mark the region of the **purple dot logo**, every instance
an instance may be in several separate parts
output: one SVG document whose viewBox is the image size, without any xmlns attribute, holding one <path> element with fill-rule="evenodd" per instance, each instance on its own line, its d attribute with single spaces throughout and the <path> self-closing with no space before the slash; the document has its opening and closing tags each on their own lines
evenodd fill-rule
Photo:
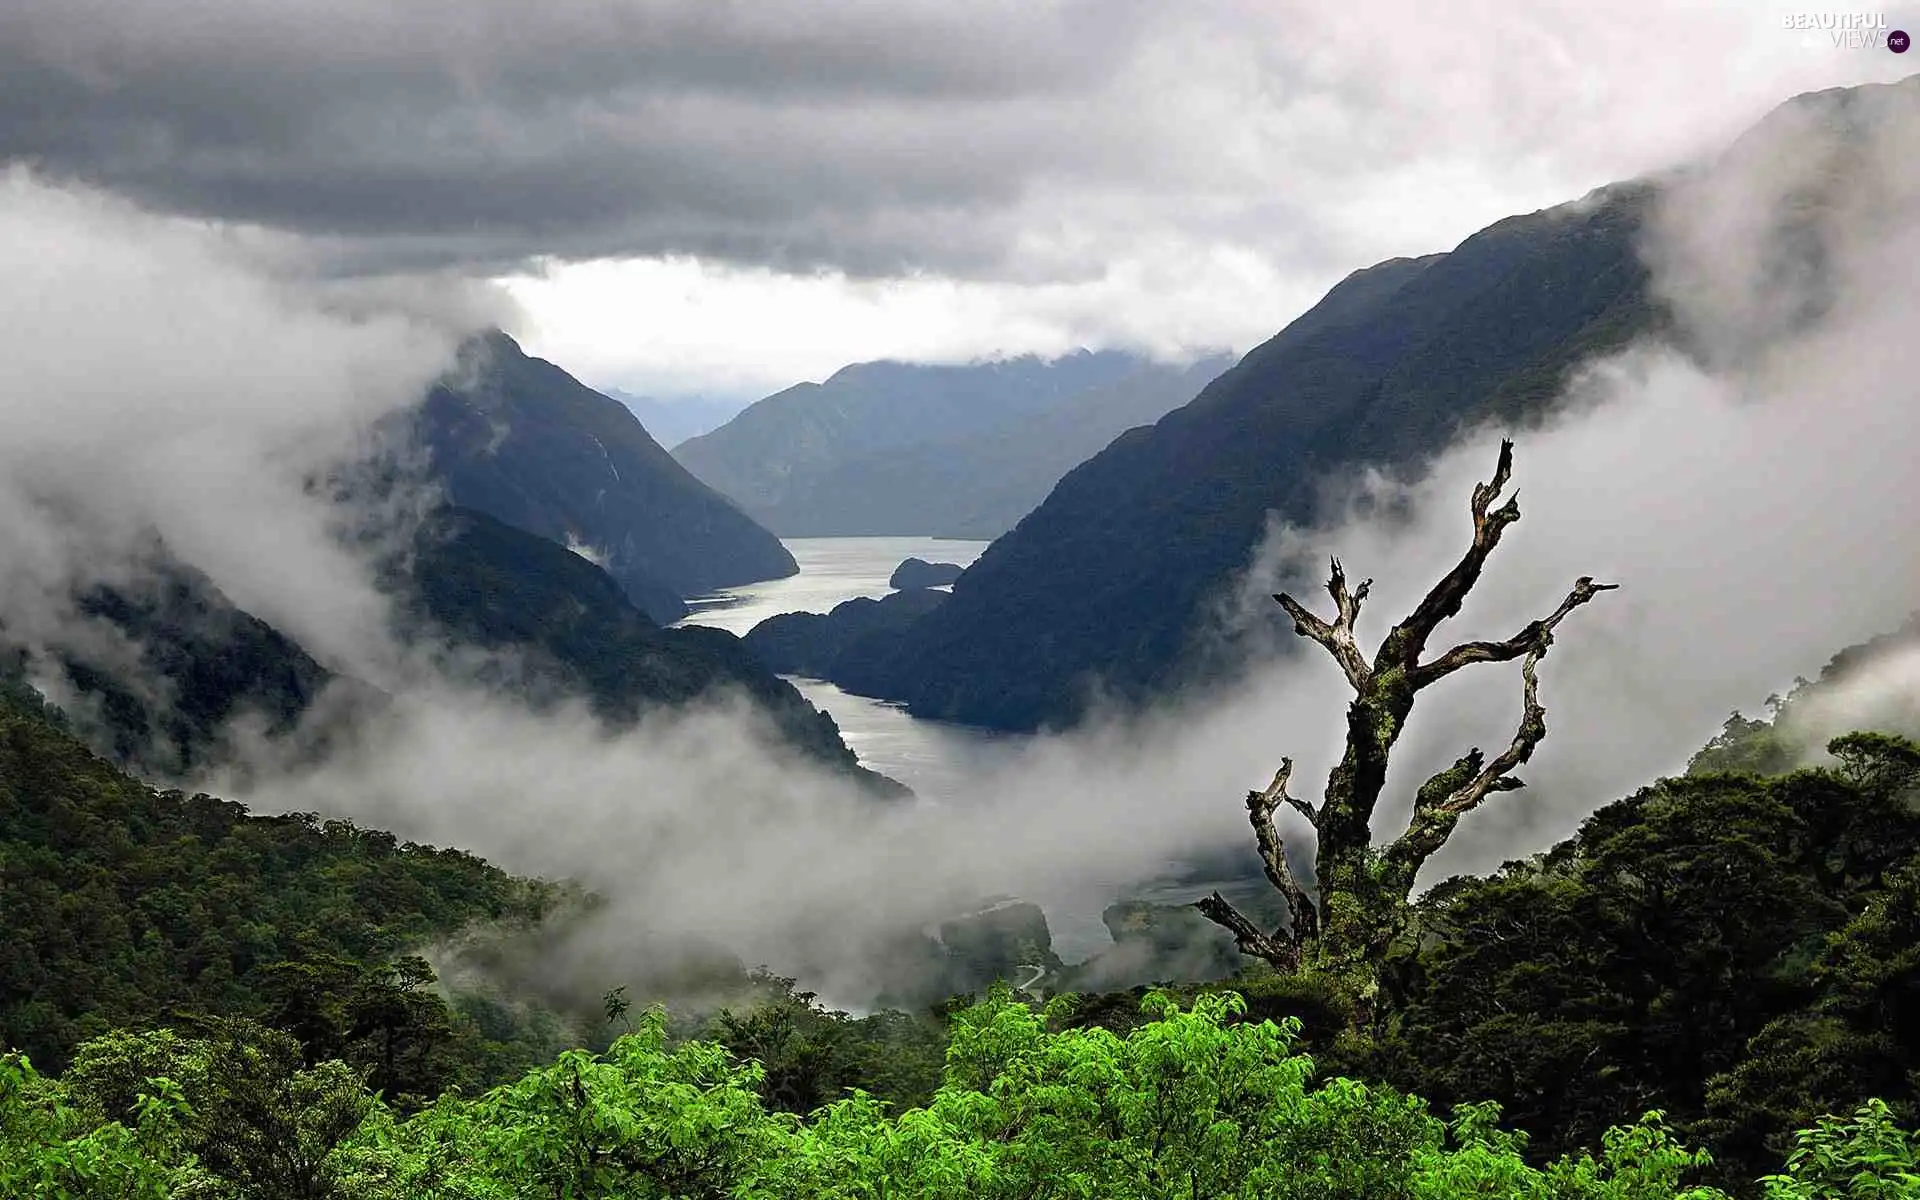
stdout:
<svg viewBox="0 0 1920 1200">
<path fill-rule="evenodd" d="M 1902 54 L 1908 51 L 1910 44 L 1909 34 L 1903 30 L 1894 30 L 1887 35 L 1886 44 L 1891 51 L 1897 54 Z"/>
</svg>

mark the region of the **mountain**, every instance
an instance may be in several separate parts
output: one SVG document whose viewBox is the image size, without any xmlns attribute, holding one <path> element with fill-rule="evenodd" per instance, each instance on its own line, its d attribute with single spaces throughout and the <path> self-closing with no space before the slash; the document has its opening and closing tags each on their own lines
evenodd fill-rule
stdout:
<svg viewBox="0 0 1920 1200">
<path fill-rule="evenodd" d="M 1798 679 L 1786 695 L 1769 697 L 1767 718 L 1748 718 L 1737 712 L 1731 714 L 1721 732 L 1688 763 L 1688 774 L 1734 771 L 1771 774 L 1826 760 L 1829 741 L 1854 730 L 1920 738 L 1920 698 L 1910 686 L 1888 686 L 1911 677 L 1920 661 L 1920 612 L 1913 613 L 1898 629 L 1845 648 L 1832 657 L 1815 680 Z"/>
<path fill-rule="evenodd" d="M 0 673 L 21 682 L 36 674 L 66 701 L 75 730 L 117 761 L 151 775 L 178 779 L 223 756 L 228 723 L 247 715 L 257 719 L 269 735 L 289 731 L 335 677 L 300 646 L 263 621 L 236 607 L 206 576 L 155 548 L 133 581 L 92 587 L 76 598 L 75 606 L 90 628 L 40 661 L 0 631 Z"/>
<path fill-rule="evenodd" d="M 1389 261 L 1351 275 L 1309 311 L 1155 425 L 1131 430 L 1065 476 L 1041 505 L 990 547 L 954 585 L 952 599 L 909 627 L 879 660 L 867 654 L 855 690 L 905 702 L 916 715 L 1022 730 L 1076 718 L 1095 679 L 1118 698 L 1136 699 L 1177 683 L 1194 660 L 1195 634 L 1211 601 L 1246 564 L 1272 513 L 1299 523 L 1315 519 L 1318 483 L 1328 472 L 1363 464 L 1413 464 L 1435 451 L 1463 424 L 1490 415 L 1514 420 L 1546 409 L 1570 367 L 1662 324 L 1634 243 L 1654 193 L 1651 185 L 1623 185 L 1566 206 L 1498 222 L 1448 253 Z"/>
<path fill-rule="evenodd" d="M 821 534 L 864 535 L 922 535 L 990 540 L 1003 534 L 1042 502 L 1066 472 L 1103 449 L 1125 430 L 1150 423 L 1187 401 L 1232 364 L 1228 356 L 1212 356 L 1185 368 L 1151 362 L 1112 382 L 1082 389 L 1035 413 L 1010 419 L 981 433 L 868 452 L 846 459 L 794 483 L 791 493 L 766 519 L 774 527 Z"/>
<path fill-rule="evenodd" d="M 457 370 L 432 390 L 414 415 L 415 434 L 450 501 L 569 547 L 603 564 L 636 603 L 663 624 L 687 614 L 682 598 L 725 587 L 792 575 L 798 568 L 779 540 L 678 464 L 650 435 L 626 405 L 590 389 L 550 362 L 527 356 L 512 339 L 496 330 L 464 346 Z"/>
<path fill-rule="evenodd" d="M 599 717 L 618 725 L 724 688 L 741 692 L 763 711 L 783 738 L 816 760 L 859 781 L 877 794 L 899 795 L 901 785 L 859 767 L 831 718 L 815 708 L 733 635 L 713 628 L 663 629 L 632 602 L 616 579 L 575 552 L 473 510 L 445 509 L 428 515 L 405 553 L 386 562 L 379 582 L 395 598 L 400 639 L 471 665 L 473 647 L 513 653 L 489 667 L 482 680 L 540 705 L 573 696 L 584 697 Z M 350 737 L 356 722 L 376 718 L 385 697 L 377 689 L 329 670 L 292 639 L 234 604 L 209 578 L 155 546 L 130 582 L 91 588 L 75 601 L 87 624 L 53 647 L 31 649 L 0 632 L 0 689 L 21 697 L 37 679 L 62 703 L 77 734 L 119 764 L 160 779 L 182 779 L 229 757 L 228 728 L 237 719 L 250 717 L 269 738 L 300 728 L 317 736 L 302 752 L 322 753 Z M 315 710 L 323 691 L 330 703 Z"/>
<path fill-rule="evenodd" d="M 954 584 L 952 600 L 910 625 L 878 656 L 871 637 L 863 643 L 859 676 L 835 679 L 845 688 L 907 704 L 916 715 L 1018 730 L 1072 722 L 1094 693 L 1131 703 L 1233 666 L 1237 648 L 1222 636 L 1202 636 L 1209 617 L 1274 519 L 1309 526 L 1323 516 L 1323 481 L 1363 466 L 1410 472 L 1443 448 L 1462 427 L 1489 419 L 1520 427 L 1549 413 L 1574 367 L 1650 334 L 1698 355 L 1729 353 L 1701 331 L 1680 330 L 1651 290 L 1639 237 L 1657 199 L 1678 180 L 1764 169 L 1789 156 L 1821 165 L 1779 212 L 1788 245 L 1760 247 L 1759 275 L 1802 303 L 1769 327 L 1783 334 L 1828 301 L 1816 215 L 1832 211 L 1862 170 L 1861 147 L 1876 130 L 1900 131 L 1920 108 L 1920 75 L 1903 81 L 1799 96 L 1756 125 L 1718 159 L 1659 180 L 1632 181 L 1597 190 L 1579 201 L 1500 221 L 1441 254 L 1385 262 L 1350 275 L 1310 310 L 1154 426 L 1131 430 L 1061 480 L 1046 501 L 990 547 Z"/>
<path fill-rule="evenodd" d="M 1048 411 L 1086 390 L 1114 385 L 1150 366 L 1137 356 L 1113 351 L 1083 352 L 1051 360 L 1030 356 L 959 366 L 880 361 L 847 366 L 821 384 L 802 383 L 758 402 L 717 430 L 677 446 L 673 455 L 687 468 L 783 536 L 927 534 L 951 497 L 890 470 L 889 461 L 899 454 L 963 444 Z M 899 518 L 885 511 L 897 503 L 908 507 Z M 1185 398 L 1168 395 L 1161 411 Z"/>
<path fill-rule="evenodd" d="M 618 400 L 634 412 L 649 433 L 659 445 L 670 448 L 692 438 L 718 429 L 745 408 L 748 401 L 699 397 L 669 399 L 640 395 L 609 387 L 603 393 Z"/>
<path fill-rule="evenodd" d="M 571 695 L 584 695 L 600 717 L 617 723 L 632 722 L 652 709 L 685 704 L 716 689 L 739 689 L 761 707 L 784 737 L 816 759 L 855 776 L 878 792 L 900 794 L 899 784 L 859 767 L 830 716 L 811 706 L 790 683 L 777 677 L 731 632 L 708 628 L 663 629 L 629 601 L 613 577 L 576 554 L 473 510 L 449 509 L 433 514 L 417 535 L 405 576 L 391 576 L 419 633 L 450 633 L 457 645 L 523 651 L 511 683 L 537 703 Z"/>
</svg>

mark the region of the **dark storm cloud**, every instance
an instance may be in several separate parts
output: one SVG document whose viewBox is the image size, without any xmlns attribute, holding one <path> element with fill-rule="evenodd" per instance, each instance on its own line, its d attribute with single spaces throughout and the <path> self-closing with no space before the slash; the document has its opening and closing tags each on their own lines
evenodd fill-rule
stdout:
<svg viewBox="0 0 1920 1200">
<path fill-rule="evenodd" d="M 1388 0 L 1362 14 L 1305 0 L 981 0 L 739 3 L 731 0 L 337 0 L 10 0 L 0 6 L 0 158 L 28 160 L 43 175 L 107 187 L 153 208 L 292 231 L 315 240 L 337 270 L 513 270 L 533 259 L 686 255 L 790 271 L 825 268 L 872 276 L 927 272 L 1028 283 L 1089 278 L 1124 258 L 1181 263 L 1224 245 L 1322 282 L 1387 254 L 1429 252 L 1504 213 L 1560 199 L 1718 140 L 1791 91 L 1891 70 L 1888 61 L 1803 48 L 1747 0 L 1718 0 L 1646 21 L 1570 1 L 1439 7 Z M 1731 47 L 1716 71 L 1702 74 L 1701 45 Z"/>
<path fill-rule="evenodd" d="M 566 257 L 683 252 L 790 267 L 829 265 L 888 272 L 929 256 L 966 263 L 998 254 L 1010 232 L 996 220 L 1035 178 L 1056 173 L 1097 176 L 1119 165 L 1096 103 L 1101 81 L 1138 50 L 1148 5 L 1071 0 L 1047 5 L 860 4 L 828 6 L 485 0 L 327 4 L 30 0 L 0 8 L 0 152 L 170 210 L 300 230 L 383 262 L 501 264 L 539 253 Z"/>
</svg>

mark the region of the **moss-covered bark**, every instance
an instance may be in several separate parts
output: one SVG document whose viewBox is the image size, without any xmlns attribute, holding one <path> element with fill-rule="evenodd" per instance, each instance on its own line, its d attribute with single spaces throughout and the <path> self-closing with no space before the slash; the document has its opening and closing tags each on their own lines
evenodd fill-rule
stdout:
<svg viewBox="0 0 1920 1200">
<path fill-rule="evenodd" d="M 1327 587 L 1337 613 L 1331 622 L 1316 616 L 1290 595 L 1275 595 L 1301 635 L 1323 645 L 1341 667 L 1355 695 L 1348 709 L 1345 749 L 1316 808 L 1286 794 L 1292 763 L 1286 760 L 1267 790 L 1249 794 L 1247 806 L 1269 879 L 1287 900 L 1291 920 L 1270 934 L 1256 926 L 1217 893 L 1197 903 L 1203 913 L 1234 933 L 1241 950 L 1285 970 L 1318 973 L 1352 1002 L 1356 1025 L 1370 1021 L 1379 987 L 1378 970 L 1409 926 L 1411 894 L 1420 868 L 1449 839 L 1459 820 L 1492 793 L 1524 786 L 1512 773 L 1546 736 L 1545 709 L 1538 703 L 1536 666 L 1551 644 L 1555 625 L 1609 587 L 1582 576 L 1554 612 L 1501 642 L 1466 642 L 1423 662 L 1427 643 L 1439 624 L 1457 614 L 1506 527 L 1520 518 L 1515 498 L 1493 509 L 1511 474 L 1512 442 L 1502 441 L 1494 480 L 1476 487 L 1472 497 L 1473 541 L 1461 559 L 1387 636 L 1369 661 L 1355 639 L 1354 626 L 1372 581 L 1350 589 L 1339 560 L 1333 560 Z M 1476 746 L 1417 790 L 1407 830 L 1383 848 L 1373 845 L 1371 822 L 1385 785 L 1389 759 L 1420 691 L 1466 665 L 1523 659 L 1524 711 L 1509 746 L 1489 762 Z M 1302 816 L 1316 833 L 1315 898 L 1292 875 L 1273 814 L 1284 804 Z"/>
</svg>

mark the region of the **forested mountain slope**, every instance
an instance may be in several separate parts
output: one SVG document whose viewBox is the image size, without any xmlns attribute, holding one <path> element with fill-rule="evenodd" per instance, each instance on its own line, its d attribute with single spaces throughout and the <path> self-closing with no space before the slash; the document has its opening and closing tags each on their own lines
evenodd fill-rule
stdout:
<svg viewBox="0 0 1920 1200">
<path fill-rule="evenodd" d="M 224 800 L 150 788 L 93 754 L 65 730 L 58 710 L 44 710 L 16 690 L 0 699 L 0 1043 L 27 1051 L 43 1066 L 62 1066 L 76 1042 L 122 1024 L 144 1025 L 178 1010 L 251 1014 L 267 1013 L 276 999 L 275 963 L 335 957 L 371 967 L 477 922 L 536 921 L 561 903 L 561 888 L 518 880 L 462 852 L 398 843 L 392 835 L 303 814 L 262 818 Z"/>
<path fill-rule="evenodd" d="M 858 767 L 833 721 L 772 672 L 732 634 L 711 629 L 664 630 L 634 604 L 612 576 L 577 554 L 470 509 L 431 512 L 416 530 L 408 553 L 389 560 L 380 582 L 396 598 L 397 638 L 473 670 L 475 648 L 512 656 L 481 667 L 481 682 L 542 705 L 570 695 L 586 699 L 600 717 L 617 725 L 727 689 L 742 694 L 765 713 L 781 737 L 804 753 L 884 794 L 899 794 L 899 785 Z M 72 727 L 96 750 L 151 778 L 181 781 L 230 760 L 232 723 L 247 720 L 270 739 L 301 730 L 322 737 L 304 752 L 323 751 L 329 738 L 349 737 L 356 721 L 377 720 L 385 698 L 377 689 L 328 669 L 293 640 L 234 604 L 208 577 L 157 548 L 140 570 L 116 585 L 91 587 L 75 604 L 85 623 L 37 653 L 0 635 L 0 676 L 19 685 L 38 677 L 69 703 Z M 331 688 L 324 728 L 302 725 Z"/>
<path fill-rule="evenodd" d="M 1640 233 L 1674 182 L 1702 178 L 1726 165 L 1737 174 L 1798 156 L 1827 166 L 1783 203 L 1781 236 L 1756 268 L 1762 278 L 1795 285 L 1796 308 L 1772 316 L 1776 333 L 1819 315 L 1828 265 L 1815 224 L 1866 178 L 1861 150 L 1870 135 L 1896 136 L 1911 118 L 1920 80 L 1809 93 L 1782 105 L 1715 158 L 1670 175 L 1603 188 L 1579 201 L 1497 222 L 1445 254 L 1387 262 L 1353 274 L 1313 308 L 1151 429 L 1134 429 L 1068 475 L 1014 531 L 992 544 L 955 586 L 953 601 L 914 625 L 847 687 L 907 704 L 917 714 L 1018 730 L 1073 721 L 1093 694 L 1135 702 L 1233 662 L 1232 647 L 1197 635 L 1273 520 L 1314 524 L 1326 481 L 1364 466 L 1411 472 L 1442 449 L 1462 426 L 1491 419 L 1515 427 L 1547 414 L 1574 368 L 1649 334 L 1693 354 L 1728 354 L 1699 329 L 1680 329 L 1651 289 Z"/>
<path fill-rule="evenodd" d="M 222 758 L 228 724 L 243 717 L 257 719 L 269 734 L 290 731 L 335 676 L 290 638 L 235 605 L 206 576 L 157 547 L 134 574 L 114 585 L 95 585 L 73 600 L 78 624 L 61 643 L 39 657 L 0 630 L 0 676 L 22 681 L 36 672 L 69 700 L 74 724 L 92 744 L 121 763 L 157 777 L 181 778 Z"/>
<path fill-rule="evenodd" d="M 393 580 L 425 636 L 452 635 L 456 645 L 519 651 L 512 682 L 538 704 L 569 695 L 586 697 L 600 716 L 612 722 L 631 722 L 648 712 L 685 704 L 723 689 L 736 689 L 760 706 L 787 740 L 821 762 L 857 775 L 864 783 L 893 795 L 899 785 L 858 767 L 831 717 L 810 705 L 791 684 L 778 678 L 730 632 L 702 627 L 664 630 L 634 606 L 607 572 L 559 546 L 468 509 L 440 510 L 420 530 L 404 573 Z"/>
<path fill-rule="evenodd" d="M 1065 477 L 1037 510 L 992 545 L 956 584 L 952 601 L 915 626 L 854 687 L 906 703 L 915 714 L 1014 729 L 1073 720 L 1095 677 L 1120 697 L 1139 697 L 1173 683 L 1205 604 L 1245 565 L 1272 512 L 1292 521 L 1312 521 L 1318 483 L 1328 471 L 1355 464 L 1412 464 L 1438 449 L 1462 423 L 1484 416 L 1536 414 L 1553 399 L 1567 369 L 1593 354 L 1622 345 L 1660 322 L 1634 245 L 1652 190 L 1637 186 L 1491 226 L 1448 254 L 1384 263 L 1351 276 L 1312 309 L 1156 425 L 1131 431 Z"/>
</svg>

